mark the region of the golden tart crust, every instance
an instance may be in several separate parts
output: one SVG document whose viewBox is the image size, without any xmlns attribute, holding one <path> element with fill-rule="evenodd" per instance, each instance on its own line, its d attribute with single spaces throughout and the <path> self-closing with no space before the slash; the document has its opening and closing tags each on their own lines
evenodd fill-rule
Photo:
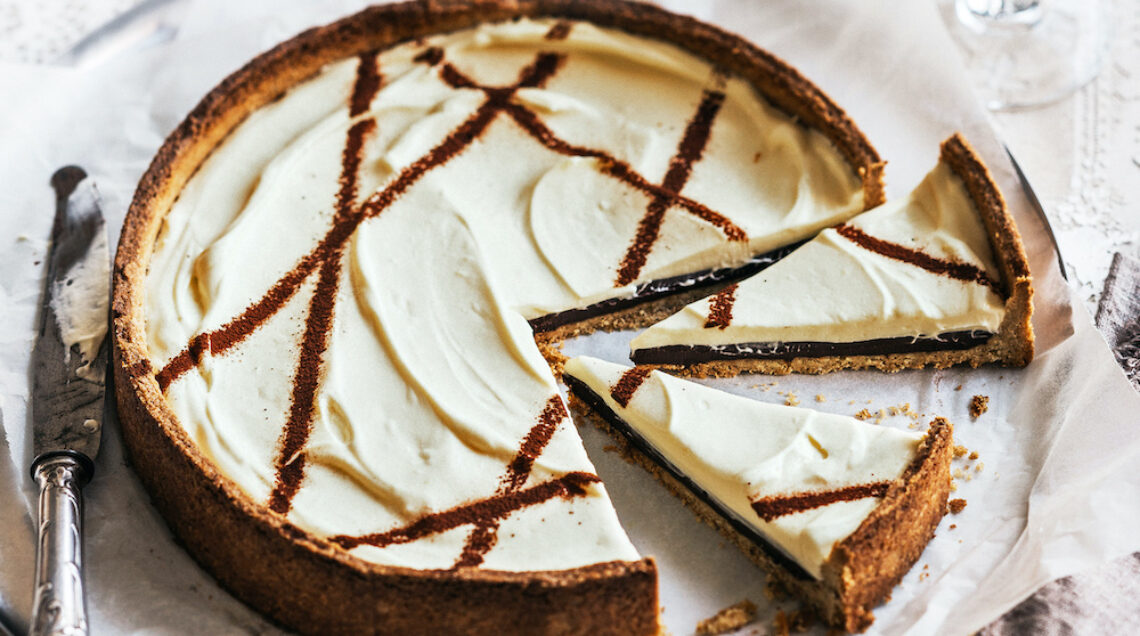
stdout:
<svg viewBox="0 0 1140 636">
<path fill-rule="evenodd" d="M 866 208 L 882 203 L 882 160 L 842 110 L 798 73 L 773 56 L 722 30 L 645 5 L 599 0 L 479 0 L 471 2 L 433 0 L 372 7 L 341 21 L 305 32 L 255 58 L 208 93 L 164 143 L 141 180 L 126 219 L 115 262 L 112 320 L 116 391 L 124 437 L 133 465 L 164 518 L 195 559 L 240 599 L 282 624 L 305 633 L 610 633 L 656 633 L 659 629 L 655 562 L 650 559 L 599 564 L 568 570 L 520 573 L 477 569 L 421 570 L 366 563 L 327 540 L 308 534 L 245 494 L 204 457 L 184 431 L 163 396 L 146 344 L 144 290 L 149 262 L 163 219 L 189 179 L 212 151 L 246 117 L 331 62 L 420 37 L 523 16 L 582 20 L 675 44 L 752 83 L 774 105 L 828 136 L 861 177 Z M 642 307 L 636 323 L 645 325 L 651 313 Z"/>
</svg>

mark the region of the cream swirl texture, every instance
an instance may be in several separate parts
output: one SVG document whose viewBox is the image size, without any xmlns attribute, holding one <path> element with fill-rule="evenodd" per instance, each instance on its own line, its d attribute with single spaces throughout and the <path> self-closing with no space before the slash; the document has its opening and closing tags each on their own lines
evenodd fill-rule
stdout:
<svg viewBox="0 0 1140 636">
<path fill-rule="evenodd" d="M 793 407 L 758 402 L 655 371 L 624 391 L 619 387 L 631 368 L 588 357 L 575 357 L 565 364 L 565 373 L 583 383 L 648 444 L 710 496 L 756 530 L 817 578 L 834 545 L 852 534 L 880 502 L 876 495 L 858 496 L 898 479 L 914 459 L 921 435 L 861 422 L 852 418 Z M 836 493 L 829 503 L 797 506 L 795 501 L 817 493 Z M 843 493 L 854 488 L 857 496 L 843 497 Z"/>
<path fill-rule="evenodd" d="M 147 338 L 168 403 L 201 452 L 248 494 L 308 532 L 328 538 L 368 561 L 421 568 L 473 565 L 502 570 L 558 569 L 637 557 L 591 467 L 526 320 L 628 294 L 643 280 L 732 265 L 850 217 L 862 208 L 861 182 L 829 141 L 761 101 L 748 85 L 669 45 L 576 22 L 565 39 L 547 39 L 553 20 L 522 20 L 467 29 L 333 64 L 251 115 L 220 144 L 190 180 L 164 221 L 147 277 Z"/>
<path fill-rule="evenodd" d="M 715 298 L 697 301 L 637 336 L 630 345 L 635 350 L 672 345 L 720 345 L 742 343 L 819 342 L 845 343 L 897 337 L 932 338 L 947 332 L 972 331 L 996 333 L 1005 314 L 1005 302 L 1000 293 L 1000 276 L 986 232 L 961 179 L 945 164 L 940 162 L 907 197 L 889 202 L 857 216 L 842 226 L 828 229 L 768 269 L 739 283 L 732 292 L 731 318 L 720 323 L 713 317 Z M 946 269 L 961 269 L 974 275 L 948 276 Z M 937 262 L 932 268 L 923 261 Z"/>
</svg>

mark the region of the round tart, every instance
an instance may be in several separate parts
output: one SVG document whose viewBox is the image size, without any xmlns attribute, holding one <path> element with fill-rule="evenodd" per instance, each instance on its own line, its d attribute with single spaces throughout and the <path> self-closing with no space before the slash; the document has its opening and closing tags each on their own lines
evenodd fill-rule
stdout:
<svg viewBox="0 0 1140 636">
<path fill-rule="evenodd" d="M 715 28 L 644 5 L 584 0 L 511 2 L 419 2 L 375 7 L 331 25 L 306 32 L 256 58 L 209 93 L 163 145 L 139 186 L 125 224 L 115 265 L 113 318 L 116 388 L 125 439 L 136 470 L 172 529 L 194 557 L 237 597 L 284 625 L 303 632 L 652 633 L 658 630 L 656 570 L 628 541 L 584 451 L 537 344 L 594 329 L 645 326 L 700 294 L 765 267 L 791 246 L 882 201 L 882 162 L 855 126 L 821 91 L 775 57 Z"/>
</svg>

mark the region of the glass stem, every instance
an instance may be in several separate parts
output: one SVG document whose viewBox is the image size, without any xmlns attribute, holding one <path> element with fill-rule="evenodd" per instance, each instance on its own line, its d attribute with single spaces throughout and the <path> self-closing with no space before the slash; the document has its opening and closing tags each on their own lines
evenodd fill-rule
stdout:
<svg viewBox="0 0 1140 636">
<path fill-rule="evenodd" d="M 1042 0 L 956 0 L 956 10 L 959 16 L 967 15 L 977 20 L 995 23 L 1015 23 L 1025 25 L 1030 25 L 1039 21 L 1042 14 Z"/>
</svg>

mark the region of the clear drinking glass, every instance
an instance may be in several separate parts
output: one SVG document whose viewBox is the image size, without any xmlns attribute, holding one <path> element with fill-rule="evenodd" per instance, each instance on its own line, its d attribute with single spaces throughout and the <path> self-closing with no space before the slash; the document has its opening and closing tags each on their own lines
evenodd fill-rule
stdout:
<svg viewBox="0 0 1140 636">
<path fill-rule="evenodd" d="M 1096 76 L 1107 54 L 1108 32 L 1108 0 L 954 0 L 953 16 L 948 25 L 952 35 L 960 46 L 968 69 L 987 106 L 993 110 L 1009 110 L 1030 107 L 1054 102 L 1072 93 Z"/>
</svg>

